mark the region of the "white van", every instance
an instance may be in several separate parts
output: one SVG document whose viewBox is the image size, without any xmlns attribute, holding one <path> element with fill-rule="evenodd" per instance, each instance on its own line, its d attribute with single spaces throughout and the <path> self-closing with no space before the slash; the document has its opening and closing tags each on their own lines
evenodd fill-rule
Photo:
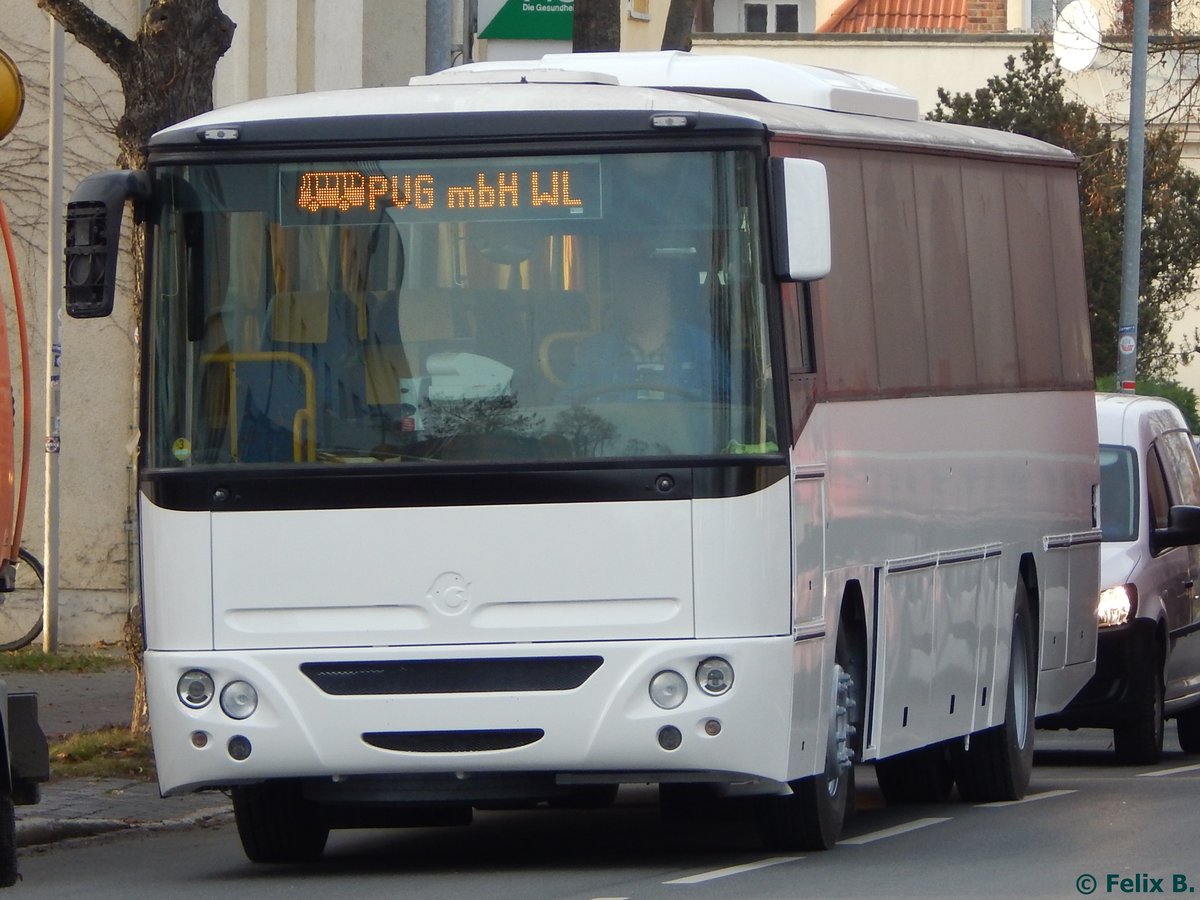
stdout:
<svg viewBox="0 0 1200 900">
<path fill-rule="evenodd" d="M 1200 538 L 1200 471 L 1193 439 L 1178 408 L 1164 399 L 1124 394 L 1097 394 L 1101 473 L 1100 513 L 1103 536 L 1099 605 L 1098 672 L 1064 712 L 1039 723 L 1051 727 L 1112 727 L 1115 752 L 1120 762 L 1142 764 L 1156 762 L 1162 751 L 1164 718 L 1176 718 L 1181 749 L 1189 753 L 1200 752 Z"/>
</svg>

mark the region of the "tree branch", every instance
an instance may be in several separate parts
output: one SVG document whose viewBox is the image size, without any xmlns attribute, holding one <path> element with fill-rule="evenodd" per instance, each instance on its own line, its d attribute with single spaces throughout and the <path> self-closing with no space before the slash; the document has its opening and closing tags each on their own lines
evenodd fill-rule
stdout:
<svg viewBox="0 0 1200 900">
<path fill-rule="evenodd" d="M 125 81 L 134 47 L 134 41 L 108 22 L 98 16 L 80 0 L 37 0 L 38 7 L 50 15 L 70 34 L 79 42 L 91 50 L 100 60 L 113 69 L 121 80 Z"/>
</svg>

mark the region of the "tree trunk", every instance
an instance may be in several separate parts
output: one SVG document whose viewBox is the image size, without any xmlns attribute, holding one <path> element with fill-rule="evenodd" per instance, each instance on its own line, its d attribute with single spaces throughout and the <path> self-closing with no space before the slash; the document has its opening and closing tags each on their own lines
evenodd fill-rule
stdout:
<svg viewBox="0 0 1200 900">
<path fill-rule="evenodd" d="M 693 23 L 697 0 L 671 0 L 669 7 L 661 46 L 662 50 L 670 50 L 691 51 L 692 41 Z"/>
<path fill-rule="evenodd" d="M 80 0 L 37 0 L 37 4 L 116 73 L 124 93 L 125 107 L 115 129 L 118 146 L 118 166 L 133 169 L 145 168 L 145 146 L 156 131 L 212 108 L 212 85 L 217 63 L 230 46 L 236 25 L 220 8 L 218 0 L 150 0 L 135 37 L 131 38 L 97 15 Z M 141 735 L 149 732 L 144 670 L 142 663 L 143 638 L 139 603 L 132 606 L 125 627 L 125 647 L 135 669 L 135 690 L 130 730 Z M 135 230 L 132 245 L 135 276 L 134 301 L 135 321 L 141 321 L 144 262 L 144 244 L 141 230 Z"/>
<path fill-rule="evenodd" d="M 616 51 L 620 49 L 620 11 L 623 0 L 574 0 L 572 43 L 574 52 L 591 52 Z"/>
</svg>

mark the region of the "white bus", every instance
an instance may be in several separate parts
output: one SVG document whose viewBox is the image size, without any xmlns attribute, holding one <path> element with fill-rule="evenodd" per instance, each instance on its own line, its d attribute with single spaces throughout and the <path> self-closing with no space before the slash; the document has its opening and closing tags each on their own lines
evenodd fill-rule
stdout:
<svg viewBox="0 0 1200 900">
<path fill-rule="evenodd" d="M 913 98 L 864 77 L 762 61 L 655 54 L 587 54 L 456 69 L 399 87 L 273 98 L 215 111 L 158 133 L 149 146 L 149 171 L 92 176 L 78 187 L 68 212 L 68 311 L 81 318 L 110 312 L 122 206 L 131 199 L 147 231 L 139 487 L 146 674 L 158 778 L 165 794 L 229 786 L 245 853 L 258 862 L 319 856 L 331 828 L 467 822 L 478 806 L 611 802 L 620 784 L 657 784 L 666 813 L 692 812 L 737 798 L 772 847 L 829 847 L 852 803 L 855 763 L 873 763 L 887 799 L 1018 799 L 1030 777 L 1035 716 L 1060 711 L 1095 670 L 1097 444 L 1074 157 L 1021 136 L 919 121 Z"/>
</svg>

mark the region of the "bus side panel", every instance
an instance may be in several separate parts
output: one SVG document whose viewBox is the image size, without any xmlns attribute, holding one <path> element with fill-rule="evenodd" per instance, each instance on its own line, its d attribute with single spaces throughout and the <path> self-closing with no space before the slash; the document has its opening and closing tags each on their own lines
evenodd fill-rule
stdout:
<svg viewBox="0 0 1200 900">
<path fill-rule="evenodd" d="M 213 622 L 211 514 L 205 511 L 182 511 L 159 508 L 143 494 L 139 496 L 139 529 L 141 537 L 141 575 L 144 615 L 144 631 L 148 648 L 160 650 L 213 650 Z"/>
<path fill-rule="evenodd" d="M 693 501 L 695 634 L 696 638 L 741 637 L 790 634 L 789 596 L 790 556 L 788 528 L 763 526 L 763 522 L 782 525 L 788 521 L 788 482 L 784 479 L 766 489 L 741 497 Z"/>
<path fill-rule="evenodd" d="M 1078 407 L 1092 402 L 1090 393 L 1066 391 L 921 398 L 818 404 L 800 446 L 826 460 L 828 505 L 825 550 L 828 573 L 866 566 L 880 569 L 877 623 L 870 632 L 877 640 L 873 731 L 880 751 L 889 754 L 993 725 L 1002 720 L 1012 609 L 1023 554 L 1034 557 L 1042 598 L 1071 591 L 1067 567 L 1053 564 L 1051 552 L 1043 549 L 1045 538 L 1088 529 L 1095 456 Z M 1083 441 L 1063 424 L 1080 426 Z M 1095 547 L 1080 546 L 1081 561 Z M 872 583 L 863 590 L 870 606 Z"/>
</svg>

